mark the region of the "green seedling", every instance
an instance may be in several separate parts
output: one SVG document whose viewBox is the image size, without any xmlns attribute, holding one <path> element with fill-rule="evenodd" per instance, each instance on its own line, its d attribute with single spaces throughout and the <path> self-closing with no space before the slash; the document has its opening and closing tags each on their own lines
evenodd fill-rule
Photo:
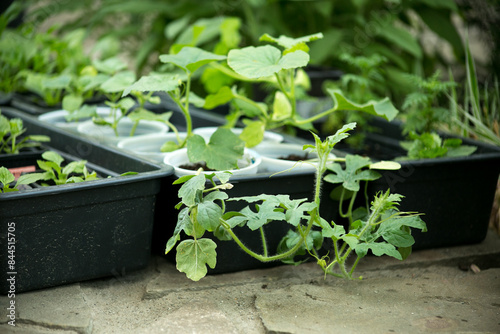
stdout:
<svg viewBox="0 0 500 334">
<path fill-rule="evenodd" d="M 205 161 L 209 168 L 217 170 L 233 168 L 237 166 L 237 161 L 242 157 L 244 150 L 244 142 L 227 129 L 218 129 L 211 137 L 208 143 L 200 136 L 192 133 L 192 121 L 189 109 L 191 103 L 199 104 L 204 102 L 202 98 L 194 94 L 190 89 L 194 73 L 204 65 L 226 59 L 226 57 L 197 48 L 197 47 L 182 47 L 177 54 L 168 54 L 160 55 L 160 62 L 173 65 L 182 71 L 182 75 L 173 73 L 153 74 L 142 77 L 123 92 L 123 97 L 135 91 L 144 92 L 166 92 L 180 109 L 183 114 L 186 125 L 186 137 L 182 140 L 176 127 L 166 119 L 162 119 L 177 136 L 177 142 L 170 141 L 163 144 L 162 151 L 168 152 L 187 147 L 189 157 L 192 162 Z"/>
<path fill-rule="evenodd" d="M 43 179 L 45 181 L 51 181 L 58 185 L 69 183 L 74 183 L 93 180 L 97 180 L 97 175 L 95 171 L 90 174 L 86 166 L 87 160 L 73 161 L 63 166 L 64 158 L 59 154 L 53 151 L 47 151 L 42 154 L 43 160 L 37 160 L 38 167 L 45 171 Z"/>
<path fill-rule="evenodd" d="M 26 128 L 24 128 L 22 119 L 18 118 L 9 119 L 0 114 L 0 153 L 17 154 L 25 148 L 36 147 L 40 146 L 42 142 L 47 142 L 51 140 L 48 136 L 40 135 L 21 136 L 26 132 Z"/>
<path fill-rule="evenodd" d="M 458 138 L 453 138 L 443 139 L 436 133 L 424 133 L 419 135 L 413 132 L 409 134 L 409 141 L 403 141 L 399 143 L 407 152 L 407 156 L 399 158 L 401 160 L 428 159 L 443 157 L 462 157 L 471 155 L 477 150 L 477 146 L 466 145 L 462 145 L 462 140 Z"/>
<path fill-rule="evenodd" d="M 229 69 L 213 63 L 212 66 L 242 82 L 265 83 L 275 87 L 270 104 L 251 100 L 244 94 L 240 93 L 237 87 L 223 87 L 215 94 L 208 95 L 205 101 L 204 108 L 209 109 L 231 102 L 232 112 L 228 117 L 229 126 L 233 126 L 241 117 L 245 127 L 241 136 L 249 148 L 258 144 L 263 138 L 265 130 L 285 128 L 297 128 L 307 130 L 313 130 L 313 122 L 340 110 L 361 111 L 391 120 L 397 115 L 398 111 L 387 98 L 377 101 L 371 101 L 361 104 L 351 101 L 338 89 L 327 89 L 327 94 L 333 101 L 332 107 L 307 118 L 301 117 L 297 111 L 297 99 L 299 88 L 307 86 L 308 80 L 304 80 L 305 72 L 301 69 L 309 63 L 308 43 L 323 38 L 322 32 L 294 39 L 284 36 L 277 38 L 264 34 L 260 40 L 278 45 L 251 46 L 240 49 L 233 49 L 228 54 L 227 61 Z"/>
<path fill-rule="evenodd" d="M 362 216 L 351 206 L 345 215 L 349 216 L 350 225 L 347 231 L 344 227 L 333 222 L 328 222 L 320 216 L 321 193 L 323 181 L 339 183 L 352 193 L 359 191 L 359 181 L 374 180 L 378 175 L 372 171 L 363 171 L 364 167 L 381 168 L 388 168 L 384 163 L 372 164 L 367 159 L 359 157 L 346 157 L 346 170 L 337 165 L 330 166 L 329 153 L 336 144 L 348 136 L 347 132 L 355 127 L 354 122 L 344 126 L 333 135 L 322 141 L 315 134 L 315 145 L 305 145 L 305 148 L 311 148 L 317 152 L 318 158 L 313 201 L 305 199 L 292 199 L 287 195 L 265 195 L 231 198 L 226 191 L 234 187 L 229 181 L 230 173 L 201 174 L 181 177 L 173 183 L 182 184 L 178 193 L 181 202 L 175 207 L 180 210 L 177 225 L 171 238 L 167 242 L 166 253 L 170 252 L 181 239 L 181 232 L 191 237 L 180 242 L 176 248 L 177 269 L 185 273 L 188 278 L 197 281 L 205 276 L 209 267 L 215 268 L 217 260 L 216 244 L 213 240 L 203 237 L 208 231 L 221 240 L 233 240 L 246 254 L 264 262 L 280 260 L 289 263 L 296 263 L 293 256 L 308 254 L 315 258 L 324 273 L 351 279 L 359 261 L 370 251 L 377 256 L 388 255 L 402 260 L 409 255 L 414 240 L 410 232 L 410 228 L 426 229 L 425 224 L 416 213 L 397 212 L 397 206 L 403 196 L 387 192 L 378 194 Z M 264 226 L 272 223 L 289 224 L 291 229 L 281 242 L 276 254 L 271 254 L 267 246 Z M 246 227 L 255 232 L 262 242 L 262 253 L 258 253 L 248 248 L 232 230 L 236 227 Z M 226 211 L 226 201 L 240 201 L 249 204 L 239 212 Z M 330 239 L 334 246 L 333 254 L 320 255 L 320 248 L 325 239 Z M 358 256 L 351 268 L 347 269 L 347 260 L 353 252 Z M 334 173 L 324 176 L 328 169 Z M 390 163 L 389 168 L 394 168 L 394 163 Z M 339 272 L 334 271 L 338 265 Z"/>
<path fill-rule="evenodd" d="M 1 166 L 0 169 L 0 193 L 4 193 L 16 191 L 19 191 L 22 185 L 26 185 L 37 182 L 45 178 L 45 173 L 30 173 L 22 175 L 16 180 L 14 175 L 5 167 Z"/>
</svg>

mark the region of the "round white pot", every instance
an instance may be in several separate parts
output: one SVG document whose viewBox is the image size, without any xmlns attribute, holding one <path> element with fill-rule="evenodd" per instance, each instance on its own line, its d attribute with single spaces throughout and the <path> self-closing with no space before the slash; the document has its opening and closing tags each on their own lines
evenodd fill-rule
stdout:
<svg viewBox="0 0 500 334">
<path fill-rule="evenodd" d="M 259 173 L 272 173 L 279 172 L 291 169 L 293 171 L 315 171 L 317 162 L 313 161 L 318 157 L 317 153 L 310 153 L 311 149 L 304 150 L 302 145 L 286 143 L 264 143 L 254 148 L 254 149 L 262 158 L 262 162 L 259 167 Z M 292 154 L 294 155 L 301 156 L 306 155 L 304 154 L 308 153 L 307 159 L 311 161 L 303 161 L 287 160 L 281 159 L 287 157 Z M 336 158 L 334 154 L 328 155 L 331 159 Z"/>
<path fill-rule="evenodd" d="M 244 154 L 241 160 L 238 161 L 239 169 L 229 170 L 233 175 L 249 175 L 256 174 L 262 161 L 260 155 L 253 150 L 245 148 Z M 190 163 L 187 153 L 187 149 L 184 148 L 170 153 L 166 155 L 164 159 L 164 163 L 173 167 L 175 175 L 178 176 L 193 175 L 198 172 L 194 170 L 184 169 L 179 167 L 179 166 Z M 201 173 L 207 174 L 214 173 L 213 171 L 205 171 Z M 218 171 L 215 173 L 219 173 L 222 171 Z"/>
<path fill-rule="evenodd" d="M 133 122 L 129 118 L 125 117 L 120 120 L 118 124 L 118 136 L 116 136 L 112 128 L 108 126 L 101 126 L 94 124 L 92 120 L 83 122 L 78 125 L 77 130 L 80 134 L 85 135 L 105 144 L 111 145 L 115 145 L 120 141 L 127 138 L 130 138 L 129 134 L 133 126 Z M 154 121 L 140 121 L 133 137 L 140 137 L 160 133 L 165 133 L 169 130 L 168 126 L 162 123 Z"/>
<path fill-rule="evenodd" d="M 90 120 L 90 118 L 83 118 L 77 121 L 67 121 L 65 117 L 71 113 L 65 110 L 57 110 L 48 112 L 38 116 L 38 120 L 52 124 L 58 127 L 77 132 L 77 128 L 80 123 Z M 96 111 L 99 116 L 104 118 L 109 116 L 110 112 L 110 107 L 97 107 Z"/>
<path fill-rule="evenodd" d="M 219 128 L 217 127 L 200 127 L 195 129 L 194 128 L 193 133 L 201 136 L 206 140 L 204 141 L 208 141 L 213 133 Z M 279 143 L 283 141 L 283 136 L 277 133 L 269 131 L 265 131 L 263 140 L 261 144 L 267 142 Z M 231 128 L 231 131 L 237 135 L 240 136 L 243 130 L 242 128 Z"/>
<path fill-rule="evenodd" d="M 161 133 L 135 137 L 131 137 L 121 140 L 117 143 L 117 147 L 121 149 L 134 154 L 154 161 L 163 163 L 165 156 L 173 152 L 161 152 L 161 148 L 163 144 L 169 141 L 177 141 L 176 135 L 172 132 L 167 133 Z M 178 133 L 181 140 L 185 139 L 187 133 Z"/>
</svg>

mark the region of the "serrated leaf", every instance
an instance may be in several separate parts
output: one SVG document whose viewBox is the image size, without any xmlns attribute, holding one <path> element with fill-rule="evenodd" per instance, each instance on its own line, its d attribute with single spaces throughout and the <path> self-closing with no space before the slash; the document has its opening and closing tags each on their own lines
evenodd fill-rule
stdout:
<svg viewBox="0 0 500 334">
<path fill-rule="evenodd" d="M 207 264 L 211 269 L 215 268 L 217 254 L 215 250 L 217 246 L 214 241 L 207 239 L 198 239 L 196 240 L 184 240 L 176 247 L 177 254 L 176 256 L 177 268 L 180 272 L 184 272 L 188 278 L 194 281 L 197 281 L 206 276 L 207 272 Z"/>
<path fill-rule="evenodd" d="M 218 55 L 204 50 L 196 47 L 190 47 L 188 46 L 181 49 L 179 53 L 170 55 L 171 54 L 160 55 L 160 61 L 164 63 L 171 63 L 191 73 L 193 73 L 200 67 L 214 61 L 222 60 L 226 59 L 226 56 Z"/>
<path fill-rule="evenodd" d="M 368 250 L 371 250 L 374 255 L 378 256 L 387 255 L 393 257 L 397 259 L 402 260 L 402 256 L 393 245 L 383 242 L 372 242 L 368 243 L 360 243 L 355 247 L 355 251 L 358 256 L 362 257 L 366 256 Z"/>
<path fill-rule="evenodd" d="M 342 186 L 346 189 L 355 192 L 359 191 L 360 187 L 360 181 L 369 181 L 379 179 L 380 174 L 371 170 L 362 170 L 362 168 L 369 166 L 371 162 L 370 158 L 356 155 L 347 155 L 345 159 L 345 169 L 338 163 L 331 164 L 326 167 L 334 173 L 325 175 L 324 180 L 330 183 L 342 183 Z"/>
<path fill-rule="evenodd" d="M 305 52 L 300 50 L 281 56 L 281 51 L 277 48 L 269 45 L 256 47 L 251 46 L 241 49 L 232 49 L 228 54 L 228 65 L 237 73 L 246 77 L 256 79 L 271 76 L 285 69 L 292 69 L 306 66 L 309 61 L 309 55 Z"/>
</svg>

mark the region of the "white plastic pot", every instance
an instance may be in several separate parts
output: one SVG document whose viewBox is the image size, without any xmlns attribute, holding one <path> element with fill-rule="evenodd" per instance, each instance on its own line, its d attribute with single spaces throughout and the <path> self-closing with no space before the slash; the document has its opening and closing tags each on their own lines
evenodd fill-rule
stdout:
<svg viewBox="0 0 500 334">
<path fill-rule="evenodd" d="M 38 116 L 38 120 L 52 124 L 58 127 L 77 132 L 77 128 L 80 123 L 90 120 L 90 118 L 83 118 L 79 120 L 71 121 L 67 121 L 65 117 L 70 114 L 67 110 L 55 110 L 42 114 Z M 110 115 L 110 107 L 97 107 L 96 111 L 98 116 L 105 118 Z"/>
<path fill-rule="evenodd" d="M 259 173 L 272 173 L 284 171 L 290 169 L 293 171 L 315 171 L 317 162 L 314 160 L 318 157 L 317 153 L 310 153 L 311 149 L 304 150 L 302 145 L 286 143 L 264 143 L 254 148 L 255 151 L 261 156 L 262 160 L 259 169 Z M 290 154 L 301 156 L 307 154 L 307 160 L 303 161 L 285 160 L 281 158 L 287 158 Z M 334 154 L 328 155 L 331 159 L 336 158 Z"/>
<path fill-rule="evenodd" d="M 77 126 L 77 131 L 81 134 L 90 137 L 102 143 L 110 145 L 115 145 L 120 141 L 132 137 L 129 135 L 134 123 L 129 118 L 125 117 L 120 120 L 118 124 L 118 136 L 116 136 L 112 128 L 108 126 L 101 126 L 97 125 L 91 120 L 83 122 Z M 168 126 L 162 123 L 154 121 L 140 121 L 135 131 L 134 137 L 141 137 L 153 134 L 167 133 L 169 129 Z"/>
<path fill-rule="evenodd" d="M 172 153 L 170 152 L 161 152 L 161 148 L 163 144 L 169 141 L 177 142 L 177 138 L 174 132 L 168 132 L 136 137 L 131 137 L 121 140 L 117 143 L 117 147 L 131 153 L 145 158 L 151 160 L 163 163 L 165 156 Z M 180 140 L 184 140 L 186 136 L 186 133 L 179 133 Z"/>
<path fill-rule="evenodd" d="M 245 149 L 244 154 L 242 158 L 238 162 L 239 169 L 228 170 L 234 175 L 249 175 L 256 174 L 262 161 L 262 159 L 258 153 L 251 149 Z M 187 153 L 187 149 L 183 148 L 176 151 L 172 152 L 165 156 L 164 163 L 173 167 L 175 175 L 178 176 L 193 175 L 198 172 L 194 170 L 184 169 L 179 167 L 179 166 L 190 163 Z M 215 173 L 212 171 L 205 171 L 204 173 Z M 221 171 L 215 172 L 217 173 Z"/>
</svg>

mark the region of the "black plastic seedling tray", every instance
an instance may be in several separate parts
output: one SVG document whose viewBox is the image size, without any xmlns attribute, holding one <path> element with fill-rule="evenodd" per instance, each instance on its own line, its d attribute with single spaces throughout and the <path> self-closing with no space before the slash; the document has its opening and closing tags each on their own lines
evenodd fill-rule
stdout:
<svg viewBox="0 0 500 334">
<path fill-rule="evenodd" d="M 428 228 L 427 232 L 414 231 L 414 236 L 416 241 L 414 249 L 423 249 L 479 243 L 486 237 L 493 202 L 500 171 L 500 147 L 473 140 L 462 138 L 464 144 L 477 146 L 477 151 L 470 156 L 462 157 L 427 159 L 408 161 L 400 161 L 402 168 L 397 171 L 383 171 L 380 179 L 370 183 L 368 188 L 371 195 L 387 189 L 405 196 L 400 206 L 401 211 L 417 211 L 423 213 L 422 219 L 426 222 Z M 382 131 L 367 135 L 366 141 L 371 147 L 383 148 L 385 155 L 389 154 L 393 157 L 405 155 L 405 151 L 398 145 L 401 139 L 401 125 L 397 123 L 377 122 L 373 124 Z M 451 135 L 441 134 L 447 138 Z"/>
<path fill-rule="evenodd" d="M 93 181 L 32 189 L 22 191 L 0 194 L 0 256 L 3 269 L 0 286 L 0 292 L 7 295 L 13 288 L 16 293 L 123 273 L 145 267 L 149 262 L 157 196 L 162 190 L 163 181 L 173 173 L 173 169 L 125 155 L 117 150 L 90 142 L 75 135 L 50 127 L 30 116 L 11 108 L 3 107 L 2 112 L 6 117 L 21 117 L 29 133 L 47 135 L 52 138 L 46 148 L 65 152 L 76 159 L 83 159 L 96 166 L 104 176 L 112 176 Z M 132 170 L 138 175 L 116 176 Z M 13 276 L 15 281 L 6 281 Z"/>
</svg>

